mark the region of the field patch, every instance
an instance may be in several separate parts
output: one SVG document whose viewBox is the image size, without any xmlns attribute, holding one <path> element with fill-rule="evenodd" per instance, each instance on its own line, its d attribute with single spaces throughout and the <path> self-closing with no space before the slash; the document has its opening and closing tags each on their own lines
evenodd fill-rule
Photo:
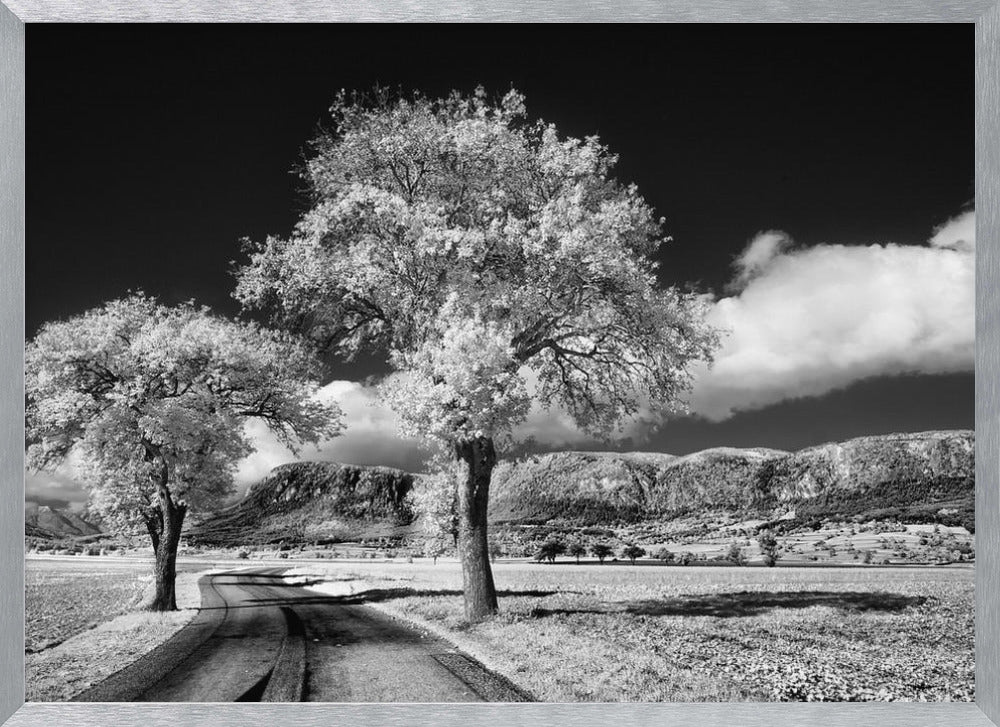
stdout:
<svg viewBox="0 0 1000 727">
<path fill-rule="evenodd" d="M 81 568 L 73 563 L 60 563 L 37 567 L 26 567 L 25 575 L 25 653 L 32 653 L 51 647 L 82 631 L 136 608 L 153 580 L 148 569 L 139 570 L 112 567 L 105 569 L 90 567 Z"/>
<path fill-rule="evenodd" d="M 360 581 L 355 594 L 379 608 L 439 632 L 542 701 L 971 701 L 974 697 L 973 569 L 969 568 L 660 568 L 621 566 L 554 566 L 499 563 L 494 569 L 502 614 L 489 622 L 471 626 L 463 618 L 460 571 L 451 562 L 432 567 L 396 565 L 382 569 L 353 563 L 350 575 Z"/>
<path fill-rule="evenodd" d="M 103 567 L 81 559 L 77 563 L 31 559 L 26 564 L 26 580 L 30 587 L 37 586 L 35 600 L 27 605 L 26 632 L 30 623 L 37 621 L 33 629 L 36 644 L 48 638 L 47 647 L 25 653 L 25 701 L 68 701 L 77 694 L 132 663 L 172 636 L 193 618 L 201 601 L 197 572 L 182 572 L 177 575 L 176 590 L 179 611 L 164 613 L 134 611 L 144 599 L 146 587 L 151 581 L 147 564 L 140 563 Z M 46 601 L 44 587 L 51 584 L 63 598 Z M 137 594 L 128 607 L 114 599 L 119 594 L 126 596 Z M 37 608 L 39 601 L 44 602 L 44 621 L 31 610 Z M 101 613 L 94 603 L 107 605 L 109 610 Z M 58 643 L 53 643 L 52 633 L 63 637 Z"/>
</svg>

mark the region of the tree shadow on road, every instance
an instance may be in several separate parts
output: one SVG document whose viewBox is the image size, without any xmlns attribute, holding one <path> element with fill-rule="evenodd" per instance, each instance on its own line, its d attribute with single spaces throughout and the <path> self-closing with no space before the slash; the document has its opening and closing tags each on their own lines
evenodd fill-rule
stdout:
<svg viewBox="0 0 1000 727">
<path fill-rule="evenodd" d="M 898 612 L 909 607 L 922 605 L 927 599 L 921 596 L 910 596 L 881 592 L 827 592 L 823 591 L 755 592 L 744 592 L 707 594 L 658 600 L 654 599 L 607 603 L 598 608 L 561 608 L 557 609 L 535 608 L 529 614 L 534 617 L 544 617 L 561 614 L 598 613 L 623 613 L 652 616 L 710 616 L 727 618 L 753 616 L 779 609 L 800 609 L 818 606 L 830 607 L 846 612 Z"/>
<path fill-rule="evenodd" d="M 406 587 L 399 588 L 369 589 L 350 594 L 338 595 L 309 594 L 301 597 L 273 598 L 254 598 L 243 601 L 244 607 L 267 605 L 290 606 L 325 604 L 338 605 L 360 605 L 410 597 L 461 596 L 464 592 L 453 589 L 417 589 Z M 498 598 L 519 597 L 531 597 L 542 598 L 560 593 L 569 593 L 565 591 L 545 590 L 499 590 Z M 306 583 L 288 584 L 287 588 L 306 586 Z"/>
</svg>

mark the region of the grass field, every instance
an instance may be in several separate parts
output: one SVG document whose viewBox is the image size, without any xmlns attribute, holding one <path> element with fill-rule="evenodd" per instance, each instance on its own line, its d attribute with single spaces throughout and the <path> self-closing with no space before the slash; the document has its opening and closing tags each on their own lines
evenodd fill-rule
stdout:
<svg viewBox="0 0 1000 727">
<path fill-rule="evenodd" d="M 48 648 L 99 623 L 136 608 L 153 577 L 148 569 L 139 570 L 116 567 L 100 568 L 88 567 L 83 569 L 75 562 L 50 562 L 43 565 L 31 563 L 25 570 L 25 651 L 29 653 Z"/>
<path fill-rule="evenodd" d="M 495 620 L 472 626 L 462 618 L 461 572 L 455 560 L 429 561 L 418 558 L 414 563 L 375 561 L 282 562 L 299 573 L 324 575 L 330 594 L 348 595 L 446 634 L 458 645 L 544 701 L 973 700 L 973 569 L 968 566 L 926 567 L 758 567 L 540 564 L 502 561 L 493 566 L 502 610 Z M 135 607 L 149 580 L 148 565 L 75 560 L 28 561 L 27 577 L 27 649 L 39 649 Z M 63 687 L 68 672 L 87 674 L 95 657 L 95 646 L 74 652 L 70 668 L 47 659 L 38 662 L 31 680 Z M 181 570 L 204 570 L 211 562 L 192 559 Z M 54 688 L 35 699 L 67 698 Z M 28 656 L 42 657 L 63 647 Z"/>
<path fill-rule="evenodd" d="M 441 562 L 437 566 L 396 564 L 345 564 L 317 566 L 345 585 L 345 580 L 379 607 L 446 632 L 458 644 L 544 701 L 755 701 L 972 700 L 974 696 L 973 569 L 966 567 L 928 568 L 758 568 L 497 564 L 494 570 L 500 597 L 500 617 L 471 627 L 462 616 L 461 577 L 456 564 Z"/>
<path fill-rule="evenodd" d="M 152 578 L 149 562 L 134 560 L 100 559 L 80 556 L 68 559 L 28 557 L 25 568 L 27 591 L 25 674 L 25 701 L 67 701 L 81 691 L 131 663 L 174 634 L 192 619 L 200 602 L 200 591 L 197 585 L 198 571 L 206 569 L 204 564 L 186 564 L 179 567 L 177 590 L 178 611 L 167 613 L 136 611 Z"/>
</svg>

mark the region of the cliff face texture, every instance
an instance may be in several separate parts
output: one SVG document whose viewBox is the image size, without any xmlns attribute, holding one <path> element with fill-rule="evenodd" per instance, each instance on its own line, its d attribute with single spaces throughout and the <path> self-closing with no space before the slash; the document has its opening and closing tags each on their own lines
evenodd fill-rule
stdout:
<svg viewBox="0 0 1000 727">
<path fill-rule="evenodd" d="M 94 535 L 102 532 L 98 526 L 88 521 L 73 511 L 66 509 L 57 509 L 44 505 L 28 502 L 25 507 L 25 535 L 46 539 L 58 539 L 68 537 L 77 537 Z"/>
<path fill-rule="evenodd" d="M 909 516 L 920 521 L 943 510 L 970 514 L 974 495 L 974 432 L 962 430 L 866 437 L 813 447 L 792 453 L 766 449 L 712 449 L 684 456 L 574 452 L 542 455 L 498 466 L 494 480 L 491 517 L 495 522 L 536 523 L 562 519 L 590 525 L 665 519 L 709 511 L 770 518 L 795 510 L 800 516 L 853 517 L 871 513 L 875 517 Z"/>
<path fill-rule="evenodd" d="M 190 541 L 206 544 L 235 545 L 289 541 L 346 540 L 396 534 L 415 519 L 406 498 L 413 485 L 413 475 L 399 470 L 383 467 L 365 467 L 328 462 L 298 462 L 277 467 L 265 478 L 251 487 L 247 494 L 240 502 L 194 525 L 189 532 Z"/>
<path fill-rule="evenodd" d="M 798 521 L 826 518 L 905 519 L 911 522 L 940 522 L 973 528 L 974 474 L 974 433 L 968 430 L 866 437 L 814 447 L 792 453 L 768 449 L 717 448 L 680 457 L 654 453 L 561 452 L 498 464 L 492 484 L 490 520 L 497 525 L 554 523 L 574 527 L 664 521 L 710 513 L 773 520 L 794 512 Z M 392 468 L 355 466 L 324 462 L 301 462 L 278 467 L 251 488 L 242 501 L 191 526 L 191 542 L 223 545 L 352 540 L 420 534 L 408 496 L 417 476 Z"/>
</svg>

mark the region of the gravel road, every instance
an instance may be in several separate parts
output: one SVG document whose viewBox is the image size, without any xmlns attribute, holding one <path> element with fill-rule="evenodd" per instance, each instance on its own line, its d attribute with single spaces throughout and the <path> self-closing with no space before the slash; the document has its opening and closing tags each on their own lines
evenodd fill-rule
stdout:
<svg viewBox="0 0 1000 727">
<path fill-rule="evenodd" d="M 284 567 L 234 570 L 201 578 L 202 610 L 190 624 L 141 659 L 76 697 L 76 701 L 231 701 L 430 702 L 523 701 L 526 696 L 445 641 L 420 631 L 364 605 L 363 595 L 329 596 L 314 592 L 301 583 L 291 583 L 283 577 Z"/>
</svg>

